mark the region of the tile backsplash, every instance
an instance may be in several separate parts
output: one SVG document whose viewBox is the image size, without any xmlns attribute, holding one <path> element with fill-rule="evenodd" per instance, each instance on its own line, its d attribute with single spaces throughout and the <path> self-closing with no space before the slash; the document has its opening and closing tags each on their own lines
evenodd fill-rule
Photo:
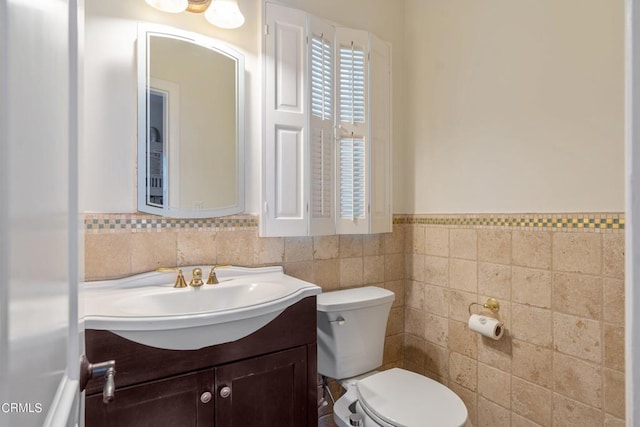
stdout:
<svg viewBox="0 0 640 427">
<path fill-rule="evenodd" d="M 176 220 L 136 214 L 85 215 L 85 276 L 87 281 L 122 277 L 163 267 L 202 264 L 231 264 L 247 266 L 283 265 L 287 274 L 319 284 L 324 291 L 375 284 L 392 290 L 396 296 L 388 322 L 384 366 L 403 366 L 445 383 L 465 401 L 473 426 L 623 426 L 624 410 L 624 218 L 622 214 L 435 215 L 395 215 L 392 234 L 281 238 L 259 238 L 257 217 L 245 215 L 203 220 Z M 505 322 L 506 332 L 502 340 L 494 341 L 470 332 L 467 326 L 469 303 L 485 301 L 491 295 L 502 303 L 497 317 Z M 320 425 L 331 425 L 331 415 L 325 415 Z"/>
</svg>

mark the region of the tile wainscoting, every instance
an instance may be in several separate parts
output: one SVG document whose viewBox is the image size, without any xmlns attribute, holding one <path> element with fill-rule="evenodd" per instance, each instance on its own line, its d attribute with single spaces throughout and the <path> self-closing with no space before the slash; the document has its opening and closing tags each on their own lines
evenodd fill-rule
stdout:
<svg viewBox="0 0 640 427">
<path fill-rule="evenodd" d="M 426 375 L 447 385 L 466 402 L 473 425 L 482 427 L 519 426 L 624 426 L 624 238 L 624 217 L 619 214 L 580 214 L 532 215 L 479 215 L 449 216 L 416 215 L 395 219 L 407 225 L 405 239 L 406 275 L 404 367 Z M 484 303 L 490 296 L 498 299 L 502 305 L 496 317 L 505 322 L 506 334 L 499 342 L 468 331 L 469 303 Z M 475 305 L 473 311 L 487 313 Z"/>
<path fill-rule="evenodd" d="M 395 215 L 393 234 L 282 238 L 259 238 L 257 217 L 245 215 L 203 220 L 177 220 L 137 214 L 85 214 L 85 276 L 87 281 L 122 277 L 163 267 L 202 264 L 231 264 L 247 266 L 283 265 L 287 274 L 316 283 L 326 291 L 368 285 L 383 286 L 396 294 L 388 324 L 383 367 L 402 366 L 433 378 L 449 386 L 466 402 L 474 426 L 623 426 L 624 408 L 624 218 L 622 214 L 572 214 Z M 497 316 L 506 323 L 506 336 L 498 342 L 470 333 L 466 324 L 470 302 L 485 302 L 488 296 L 496 297 L 502 305 Z M 329 406 L 323 410 L 320 425 L 332 425 Z"/>
</svg>

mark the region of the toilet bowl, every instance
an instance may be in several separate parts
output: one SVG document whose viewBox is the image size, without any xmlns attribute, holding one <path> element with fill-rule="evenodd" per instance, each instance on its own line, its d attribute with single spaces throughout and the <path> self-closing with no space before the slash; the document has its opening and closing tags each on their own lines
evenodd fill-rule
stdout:
<svg viewBox="0 0 640 427">
<path fill-rule="evenodd" d="M 387 318 L 394 298 L 393 292 L 377 287 L 360 288 L 323 293 L 317 297 L 318 321 L 318 370 L 320 374 L 338 380 L 346 392 L 334 404 L 334 420 L 339 427 L 363 426 L 368 427 L 463 427 L 468 425 L 468 415 L 466 407 L 460 398 L 445 386 L 424 376 L 403 369 L 395 368 L 380 372 L 374 370 L 381 366 Z"/>
</svg>

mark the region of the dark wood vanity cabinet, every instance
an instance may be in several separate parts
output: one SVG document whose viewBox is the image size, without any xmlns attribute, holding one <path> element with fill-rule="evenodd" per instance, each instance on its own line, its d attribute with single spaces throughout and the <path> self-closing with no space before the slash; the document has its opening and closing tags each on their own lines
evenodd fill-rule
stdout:
<svg viewBox="0 0 640 427">
<path fill-rule="evenodd" d="M 86 355 L 91 360 L 116 360 L 116 391 L 114 400 L 106 405 L 102 400 L 102 379 L 92 379 L 87 388 L 85 403 L 85 423 L 87 427 L 168 426 L 263 427 L 308 426 L 317 425 L 316 350 L 316 298 L 310 296 L 288 308 L 273 321 L 249 336 L 234 342 L 193 350 L 164 350 L 137 344 L 107 331 L 86 330 Z"/>
</svg>

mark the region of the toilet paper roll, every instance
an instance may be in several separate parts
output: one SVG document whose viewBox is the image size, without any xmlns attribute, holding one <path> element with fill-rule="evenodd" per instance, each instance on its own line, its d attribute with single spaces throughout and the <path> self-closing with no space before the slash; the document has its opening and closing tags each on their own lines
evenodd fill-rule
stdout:
<svg viewBox="0 0 640 427">
<path fill-rule="evenodd" d="M 503 322 L 496 319 L 480 315 L 474 314 L 470 316 L 468 323 L 469 329 L 482 335 L 491 338 L 495 340 L 499 340 L 503 336 L 504 332 L 504 327 Z"/>
</svg>

